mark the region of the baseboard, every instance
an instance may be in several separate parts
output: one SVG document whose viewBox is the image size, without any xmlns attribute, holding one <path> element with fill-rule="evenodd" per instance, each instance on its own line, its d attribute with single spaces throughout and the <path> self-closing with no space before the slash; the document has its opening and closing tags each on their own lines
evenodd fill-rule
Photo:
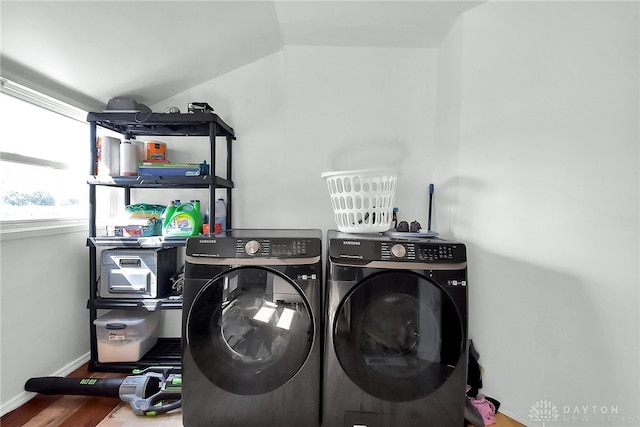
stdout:
<svg viewBox="0 0 640 427">
<path fill-rule="evenodd" d="M 5 402 L 0 405 L 0 416 L 3 416 L 21 406 L 33 398 L 37 394 L 25 391 Z M 50 375 L 53 376 L 65 377 L 89 361 L 90 357 L 90 353 L 87 353 Z"/>
<path fill-rule="evenodd" d="M 510 411 L 505 411 L 501 404 L 501 406 L 498 411 L 499 412 L 508 417 L 524 425 L 529 425 L 526 423 L 530 423 L 531 421 L 530 419 L 526 420 L 522 419 L 517 415 L 514 414 Z"/>
</svg>

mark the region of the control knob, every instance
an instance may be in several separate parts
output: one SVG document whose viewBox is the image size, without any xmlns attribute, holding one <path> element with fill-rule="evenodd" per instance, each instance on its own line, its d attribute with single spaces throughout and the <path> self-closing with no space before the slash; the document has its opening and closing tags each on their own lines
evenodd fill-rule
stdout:
<svg viewBox="0 0 640 427">
<path fill-rule="evenodd" d="M 403 258 L 406 254 L 406 248 L 401 244 L 394 244 L 391 249 L 391 252 L 395 258 Z"/>
<path fill-rule="evenodd" d="M 245 252 L 249 255 L 254 255 L 259 252 L 260 248 L 260 244 L 258 241 L 254 240 L 249 240 L 245 245 Z"/>
</svg>

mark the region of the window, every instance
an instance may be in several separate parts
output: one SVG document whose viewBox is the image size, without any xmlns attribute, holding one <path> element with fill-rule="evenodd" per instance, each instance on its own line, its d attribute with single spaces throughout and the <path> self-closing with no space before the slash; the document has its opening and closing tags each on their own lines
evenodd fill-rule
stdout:
<svg viewBox="0 0 640 427">
<path fill-rule="evenodd" d="M 14 221 L 78 219 L 87 217 L 89 212 L 87 178 L 89 174 L 90 149 L 88 142 L 89 131 L 85 112 L 2 78 L 2 91 L 0 95 L 0 114 L 2 118 L 0 129 L 0 222 Z"/>
</svg>

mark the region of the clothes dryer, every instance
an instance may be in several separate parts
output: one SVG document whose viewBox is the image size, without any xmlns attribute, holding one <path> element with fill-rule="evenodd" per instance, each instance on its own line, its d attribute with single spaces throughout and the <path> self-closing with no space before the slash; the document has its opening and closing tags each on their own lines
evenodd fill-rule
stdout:
<svg viewBox="0 0 640 427">
<path fill-rule="evenodd" d="M 323 427 L 464 426 L 464 417 L 467 359 L 467 266 L 465 244 L 436 238 L 417 238 L 379 234 L 350 234 L 329 230 L 327 246 L 326 325 L 323 390 Z"/>
<path fill-rule="evenodd" d="M 201 236 L 187 239 L 183 296 L 182 372 L 183 378 L 183 422 L 186 427 L 204 426 L 211 427 L 255 426 L 270 427 L 319 425 L 320 411 L 321 330 L 320 326 L 322 271 L 322 234 L 320 230 L 234 230 L 222 235 Z"/>
</svg>

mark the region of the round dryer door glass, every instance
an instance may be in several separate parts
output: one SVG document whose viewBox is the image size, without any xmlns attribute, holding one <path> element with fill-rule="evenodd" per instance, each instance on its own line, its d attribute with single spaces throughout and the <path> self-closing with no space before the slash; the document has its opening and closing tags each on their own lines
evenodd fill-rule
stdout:
<svg viewBox="0 0 640 427">
<path fill-rule="evenodd" d="M 342 367 L 351 380 L 367 393 L 386 401 L 410 401 L 426 396 L 440 387 L 452 373 L 465 346 L 465 340 L 461 317 L 450 297 L 438 286 L 424 277 L 411 272 L 386 272 L 366 278 L 345 296 L 336 313 L 333 334 L 335 352 Z"/>
<path fill-rule="evenodd" d="M 302 368 L 312 348 L 315 327 L 308 302 L 300 288 L 284 275 L 266 268 L 242 267 L 230 270 L 208 282 L 197 295 L 189 311 L 186 324 L 187 344 L 198 367 L 212 383 L 227 391 L 243 395 L 254 395 L 269 392 L 286 383 Z"/>
</svg>

